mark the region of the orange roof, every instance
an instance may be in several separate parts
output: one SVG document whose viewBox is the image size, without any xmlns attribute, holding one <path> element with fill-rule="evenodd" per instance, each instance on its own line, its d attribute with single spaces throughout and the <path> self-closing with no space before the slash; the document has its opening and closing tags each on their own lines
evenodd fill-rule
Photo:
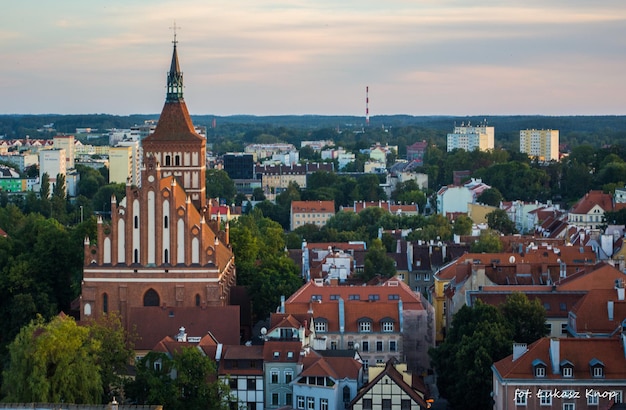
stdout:
<svg viewBox="0 0 626 410">
<path fill-rule="evenodd" d="M 312 350 L 310 354 L 303 358 L 303 369 L 299 376 L 329 377 L 336 380 L 345 379 L 357 379 L 361 368 L 362 364 L 352 357 L 324 357 Z"/>
<path fill-rule="evenodd" d="M 295 213 L 314 212 L 335 213 L 335 208 L 334 201 L 292 201 L 291 206 L 291 210 Z"/>
<path fill-rule="evenodd" d="M 595 358 L 604 364 L 604 379 L 626 379 L 626 361 L 622 341 L 618 338 L 562 338 L 556 339 L 559 344 L 559 362 L 566 360 L 572 363 L 574 367 L 574 377 L 579 381 L 587 379 L 591 380 L 589 363 Z M 553 374 L 550 356 L 550 338 L 542 338 L 528 346 L 528 351 L 514 361 L 511 355 L 495 363 L 493 367 L 502 379 L 531 379 L 540 380 L 535 377 L 533 371 L 533 361 L 540 360 L 547 366 L 545 377 L 541 380 L 549 380 L 549 383 L 553 383 L 557 380 L 563 380 L 561 373 Z"/>
<path fill-rule="evenodd" d="M 617 289 L 592 289 L 572 309 L 576 325 L 576 333 L 581 334 L 587 333 L 606 334 L 611 334 L 621 327 L 622 321 L 626 319 L 626 300 L 618 300 Z M 608 301 L 613 301 L 613 319 L 610 321 L 608 309 Z"/>
<path fill-rule="evenodd" d="M 159 118 L 155 131 L 141 141 L 145 151 L 150 151 L 145 145 L 153 142 L 160 141 L 193 142 L 201 142 L 205 139 L 195 132 L 188 110 L 184 101 L 165 102 Z"/>
<path fill-rule="evenodd" d="M 569 213 L 578 214 L 586 214 L 592 209 L 596 206 L 600 206 L 605 212 L 613 210 L 613 199 L 611 195 L 598 190 L 591 190 L 572 207 Z"/>
<path fill-rule="evenodd" d="M 615 285 L 615 279 L 626 279 L 626 275 L 616 268 L 610 265 L 602 263 L 595 269 L 588 272 L 586 271 L 581 271 L 559 282 L 559 290 L 577 290 L 600 289 L 612 289 Z"/>
</svg>

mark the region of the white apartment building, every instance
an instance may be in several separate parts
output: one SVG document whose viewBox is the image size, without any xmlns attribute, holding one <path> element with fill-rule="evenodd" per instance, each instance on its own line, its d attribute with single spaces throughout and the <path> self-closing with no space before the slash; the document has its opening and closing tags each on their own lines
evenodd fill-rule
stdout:
<svg viewBox="0 0 626 410">
<path fill-rule="evenodd" d="M 66 169 L 71 169 L 75 168 L 74 161 L 75 163 L 75 139 L 73 135 L 58 135 L 53 138 L 53 148 L 57 149 L 61 149 L 65 150 Z"/>
<path fill-rule="evenodd" d="M 532 158 L 536 158 L 540 161 L 548 162 L 553 160 L 558 161 L 559 157 L 559 131 L 549 129 L 545 130 L 528 129 L 524 130 L 520 130 L 520 152 L 525 153 Z"/>
<path fill-rule="evenodd" d="M 133 185 L 137 186 L 141 186 L 141 149 L 138 141 L 120 141 L 117 146 L 109 148 L 109 181 L 112 183 L 124 183 L 129 182 Z"/>
<path fill-rule="evenodd" d="M 468 123 L 467 125 L 455 126 L 453 133 L 447 134 L 447 151 L 449 152 L 455 149 L 463 149 L 467 151 L 472 151 L 476 149 L 483 151 L 494 149 L 494 141 L 495 129 L 494 127 L 483 124 L 476 126 L 472 126 Z"/>
<path fill-rule="evenodd" d="M 64 149 L 48 149 L 39 151 L 39 160 L 40 170 L 39 174 L 40 182 L 44 173 L 48 173 L 51 188 L 56 182 L 57 175 L 60 174 L 65 176 L 67 168 L 66 154 Z"/>
</svg>

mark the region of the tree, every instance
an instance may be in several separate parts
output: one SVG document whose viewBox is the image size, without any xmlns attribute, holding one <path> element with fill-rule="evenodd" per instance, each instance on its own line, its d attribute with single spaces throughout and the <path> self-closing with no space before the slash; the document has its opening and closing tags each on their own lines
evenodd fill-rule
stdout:
<svg viewBox="0 0 626 410">
<path fill-rule="evenodd" d="M 487 189 L 480 194 L 477 198 L 477 202 L 480 203 L 491 206 L 499 206 L 501 202 L 504 198 L 498 189 L 494 187 Z"/>
<path fill-rule="evenodd" d="M 524 293 L 516 292 L 508 296 L 500 308 L 507 322 L 512 330 L 512 337 L 515 342 L 529 344 L 548 334 L 545 324 L 546 320 L 546 311 L 537 297 L 531 301 Z"/>
<path fill-rule="evenodd" d="M 503 246 L 499 235 L 495 232 L 488 230 L 486 230 L 481 232 L 478 240 L 471 244 L 470 248 L 471 252 L 476 253 L 497 253 L 502 252 Z"/>
<path fill-rule="evenodd" d="M 43 199 L 48 199 L 50 196 L 50 181 L 48 173 L 43 173 L 40 183 L 40 198 Z"/>
<path fill-rule="evenodd" d="M 58 316 L 47 324 L 41 316 L 22 329 L 16 338 L 9 346 L 10 363 L 3 373 L 3 381 L 2 388 L 8 402 L 33 402 L 91 404 L 101 403 L 102 393 L 102 381 L 96 357 L 101 351 L 102 345 L 100 340 L 90 338 L 88 328 L 77 326 L 72 317 Z"/>
<path fill-rule="evenodd" d="M 232 203 L 237 192 L 234 182 L 229 176 L 227 172 L 223 170 L 211 169 L 206 171 L 206 194 L 208 198 L 218 198 L 225 199 L 228 204 Z"/>
<path fill-rule="evenodd" d="M 438 386 L 442 396 L 447 398 L 453 407 L 474 410 L 480 410 L 492 407 L 491 397 L 492 383 L 491 365 L 511 353 L 512 347 L 511 330 L 499 310 L 478 300 L 473 307 L 463 306 L 453 317 L 451 327 L 443 343 L 429 352 L 438 376 Z"/>
<path fill-rule="evenodd" d="M 366 282 L 378 275 L 384 278 L 388 278 L 393 276 L 396 274 L 396 270 L 394 260 L 386 255 L 386 251 L 381 240 L 379 239 L 375 239 L 371 242 L 365 257 L 363 274 L 357 275 Z"/>
<path fill-rule="evenodd" d="M 453 233 L 457 235 L 470 235 L 472 231 L 473 221 L 468 217 L 464 215 L 460 215 L 455 219 L 453 226 Z"/>
<path fill-rule="evenodd" d="M 96 362 L 99 367 L 103 393 L 102 402 L 110 402 L 114 396 L 119 397 L 124 385 L 127 380 L 123 375 L 126 373 L 126 367 L 134 357 L 134 344 L 135 336 L 127 332 L 124 328 L 120 315 L 115 313 L 109 313 L 96 320 L 93 320 L 87 323 L 90 339 L 100 341 L 101 345 L 101 350 L 96 357 Z"/>
<path fill-rule="evenodd" d="M 197 409 L 216 410 L 228 410 L 228 401 L 224 399 L 229 396 L 230 390 L 228 386 L 217 378 L 216 363 L 197 349 L 192 347 L 183 347 L 174 353 L 173 358 L 164 353 L 151 352 L 138 361 L 136 368 L 137 372 L 135 380 L 129 383 L 126 390 L 128 397 L 138 404 L 160 404 L 169 410 Z"/>
<path fill-rule="evenodd" d="M 515 228 L 515 224 L 508 216 L 505 210 L 500 209 L 496 209 L 486 215 L 487 223 L 489 228 L 500 232 L 506 235 L 517 233 L 517 229 Z"/>
</svg>

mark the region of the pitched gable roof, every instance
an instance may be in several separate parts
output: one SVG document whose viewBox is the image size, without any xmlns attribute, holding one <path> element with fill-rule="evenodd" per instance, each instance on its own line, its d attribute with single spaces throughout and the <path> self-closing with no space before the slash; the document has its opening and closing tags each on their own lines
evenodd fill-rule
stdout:
<svg viewBox="0 0 626 410">
<path fill-rule="evenodd" d="M 396 360 L 392 358 L 393 359 L 388 360 L 385 366 L 385 369 L 363 387 L 351 402 L 349 406 L 350 408 L 379 383 L 383 377 L 387 376 L 422 408 L 426 409 L 431 406 L 421 397 L 420 393 L 426 395 L 429 393 L 425 390 L 418 390 L 418 388 L 424 388 L 423 383 L 416 383 L 412 380 L 413 386 L 409 385 L 404 379 L 402 375 L 395 367 Z"/>
</svg>

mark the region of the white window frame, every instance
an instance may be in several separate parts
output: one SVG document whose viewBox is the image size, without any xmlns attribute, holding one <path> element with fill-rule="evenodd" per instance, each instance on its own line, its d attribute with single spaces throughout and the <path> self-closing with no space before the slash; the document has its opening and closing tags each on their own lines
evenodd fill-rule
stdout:
<svg viewBox="0 0 626 410">
<path fill-rule="evenodd" d="M 307 409 L 310 410 L 315 410 L 315 398 L 313 397 L 307 397 Z"/>
<path fill-rule="evenodd" d="M 515 398 L 515 404 L 518 406 L 526 406 L 527 404 L 528 399 L 528 395 L 524 394 L 517 394 Z"/>
<path fill-rule="evenodd" d="M 371 332 L 371 322 L 367 321 L 361 321 L 359 324 L 359 331 L 363 333 L 367 333 Z"/>
<path fill-rule="evenodd" d="M 396 340 L 390 340 L 389 343 L 389 352 L 397 352 L 398 348 L 398 344 Z"/>
<path fill-rule="evenodd" d="M 297 409 L 301 409 L 301 410 L 305 408 L 305 400 L 304 396 L 297 396 L 296 400 L 297 404 L 296 405 Z"/>
<path fill-rule="evenodd" d="M 394 323 L 391 321 L 384 321 L 382 324 L 382 331 L 385 332 L 393 332 L 394 330 Z"/>
<path fill-rule="evenodd" d="M 315 324 L 315 331 L 320 333 L 327 332 L 327 322 L 323 321 L 316 321 Z"/>
<path fill-rule="evenodd" d="M 543 406 L 551 406 L 552 404 L 552 395 L 550 394 L 542 394 L 540 397 L 540 405 Z"/>
<path fill-rule="evenodd" d="M 587 395 L 587 405 L 599 405 L 599 399 L 598 395 L 590 394 L 591 395 Z"/>
<path fill-rule="evenodd" d="M 563 367 L 562 372 L 563 377 L 572 378 L 573 376 L 573 368 L 569 366 L 565 367 Z"/>
<path fill-rule="evenodd" d="M 545 367 L 541 366 L 537 366 L 535 369 L 535 377 L 540 377 L 542 378 L 546 376 L 546 371 Z"/>
<path fill-rule="evenodd" d="M 329 410 L 329 406 L 328 399 L 326 398 L 321 398 L 320 401 L 320 410 Z"/>
<path fill-rule="evenodd" d="M 270 375 L 270 383 L 272 384 L 276 384 L 280 383 L 280 379 L 279 374 L 280 374 L 278 370 L 271 370 Z M 277 381 L 274 381 L 275 380 Z"/>
<path fill-rule="evenodd" d="M 565 410 L 575 410 L 575 403 L 563 403 L 562 409 Z"/>
<path fill-rule="evenodd" d="M 601 378 L 604 377 L 604 368 L 601 366 L 597 366 L 593 368 L 593 377 L 597 378 Z"/>
</svg>

